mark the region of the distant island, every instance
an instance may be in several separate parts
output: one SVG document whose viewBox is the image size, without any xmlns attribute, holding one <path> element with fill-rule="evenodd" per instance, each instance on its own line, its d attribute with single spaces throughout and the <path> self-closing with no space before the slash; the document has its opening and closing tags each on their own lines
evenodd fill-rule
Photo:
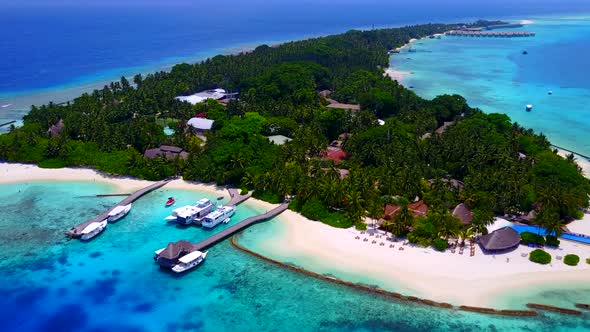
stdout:
<svg viewBox="0 0 590 332">
<path fill-rule="evenodd" d="M 67 103 L 33 106 L 24 119 L 24 125 L 0 136 L 0 161 L 34 163 L 44 168 L 88 166 L 108 174 L 127 175 L 152 181 L 180 175 L 187 180 L 235 186 L 264 201 L 275 203 L 291 198 L 290 209 L 334 227 L 367 229 L 367 220 L 411 243 L 440 250 L 488 233 L 487 228 L 499 214 L 524 223 L 539 225 L 544 233 L 525 241 L 554 244 L 568 222 L 581 218 L 588 205 L 590 185 L 572 156 L 563 159 L 552 150 L 546 137 L 521 126 L 502 114 L 487 114 L 471 106 L 460 95 L 442 95 L 430 100 L 423 99 L 385 74 L 389 61 L 388 51 L 402 46 L 413 40 L 444 33 L 459 28 L 457 24 L 427 24 L 399 28 L 358 31 L 271 46 L 262 45 L 250 52 L 213 57 L 197 64 L 178 64 L 170 71 L 126 78 Z M 507 22 L 479 21 L 469 27 L 497 27 Z"/>
</svg>

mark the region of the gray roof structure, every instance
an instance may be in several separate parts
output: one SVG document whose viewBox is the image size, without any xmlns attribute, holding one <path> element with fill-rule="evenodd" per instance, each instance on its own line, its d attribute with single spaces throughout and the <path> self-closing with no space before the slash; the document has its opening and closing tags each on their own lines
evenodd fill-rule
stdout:
<svg viewBox="0 0 590 332">
<path fill-rule="evenodd" d="M 201 118 L 195 117 L 188 120 L 187 124 L 195 129 L 200 130 L 211 130 L 214 120 L 203 118 Z"/>
<path fill-rule="evenodd" d="M 53 125 L 48 129 L 48 133 L 49 133 L 51 137 L 55 137 L 59 135 L 61 131 L 64 127 L 64 123 L 63 119 L 60 119 L 57 123 Z"/>
<path fill-rule="evenodd" d="M 471 211 L 466 207 L 464 203 L 460 203 L 462 204 L 457 205 L 451 214 L 455 217 L 460 220 L 463 225 L 469 225 L 472 223 L 473 217 L 473 212 Z"/>
<path fill-rule="evenodd" d="M 174 159 L 177 157 L 184 159 L 188 158 L 188 153 L 182 150 L 182 148 L 173 146 L 162 145 L 161 147 L 146 150 L 144 153 L 144 157 L 151 159 L 156 158 L 160 156 L 163 156 L 169 159 Z"/>
<path fill-rule="evenodd" d="M 498 251 L 507 250 L 515 247 L 519 245 L 521 239 L 519 233 L 510 227 L 503 227 L 492 232 L 486 235 L 480 237 L 479 242 L 484 249 L 488 251 Z"/>
</svg>

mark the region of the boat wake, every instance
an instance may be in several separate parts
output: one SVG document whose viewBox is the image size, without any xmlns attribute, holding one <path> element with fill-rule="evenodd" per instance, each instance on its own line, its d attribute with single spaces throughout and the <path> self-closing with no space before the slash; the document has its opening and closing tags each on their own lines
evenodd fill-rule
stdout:
<svg viewBox="0 0 590 332">
<path fill-rule="evenodd" d="M 5 104 L 0 106 L 2 108 L 6 108 L 11 106 L 14 104 Z"/>
</svg>

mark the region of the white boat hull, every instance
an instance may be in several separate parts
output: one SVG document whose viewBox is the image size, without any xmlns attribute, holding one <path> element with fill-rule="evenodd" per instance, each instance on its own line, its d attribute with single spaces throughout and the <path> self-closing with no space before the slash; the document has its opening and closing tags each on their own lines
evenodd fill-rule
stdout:
<svg viewBox="0 0 590 332">
<path fill-rule="evenodd" d="M 176 273 L 182 273 L 196 267 L 197 266 L 203 263 L 207 255 L 207 252 L 204 252 L 202 256 L 198 259 L 188 264 L 178 264 L 171 268 Z"/>
<path fill-rule="evenodd" d="M 93 231 L 89 233 L 83 234 L 82 233 L 81 240 L 86 241 L 87 241 L 95 237 L 101 233 L 106 229 L 107 225 L 107 221 L 105 220 L 99 224 L 101 224 L 101 225 Z"/>
<path fill-rule="evenodd" d="M 109 223 L 110 222 L 115 222 L 119 220 L 128 214 L 132 206 L 131 204 L 127 204 L 122 211 L 118 213 L 113 215 L 109 215 L 107 219 Z"/>
</svg>

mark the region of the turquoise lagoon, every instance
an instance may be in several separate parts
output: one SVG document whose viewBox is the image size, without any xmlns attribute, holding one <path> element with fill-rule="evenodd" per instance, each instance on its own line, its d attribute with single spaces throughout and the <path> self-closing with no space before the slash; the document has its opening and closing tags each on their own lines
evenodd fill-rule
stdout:
<svg viewBox="0 0 590 332">
<path fill-rule="evenodd" d="M 456 93 L 465 96 L 471 105 L 480 108 L 485 112 L 507 113 L 514 121 L 543 133 L 555 144 L 590 156 L 590 140 L 587 135 L 590 130 L 590 81 L 588 77 L 590 68 L 590 17 L 578 17 L 564 18 L 542 17 L 532 19 L 535 23 L 517 30 L 537 32 L 534 38 L 477 38 L 445 36 L 441 39 L 428 39 L 418 41 L 411 46 L 416 52 L 410 53 L 406 50 L 391 57 L 391 66 L 396 70 L 410 73 L 403 81 L 405 86 L 412 87 L 417 94 L 430 99 L 442 93 Z M 524 110 L 527 104 L 533 104 L 533 111 L 528 113 Z"/>
<path fill-rule="evenodd" d="M 91 195 L 116 192 L 116 187 L 92 182 L 36 182 L 0 186 L 0 318 L 2 331 L 281 331 L 379 331 L 588 331 L 590 324 L 586 318 L 569 318 L 548 314 L 532 319 L 497 317 L 453 311 L 397 302 L 390 299 L 312 278 L 278 267 L 245 254 L 235 249 L 226 241 L 211 249 L 207 261 L 197 269 L 180 277 L 159 269 L 153 262 L 153 251 L 179 239 L 198 241 L 213 233 L 197 228 L 179 228 L 162 221 L 169 211 L 162 206 L 168 196 L 176 196 L 178 204 L 190 203 L 201 197 L 216 198 L 200 192 L 161 189 L 137 201 L 129 215 L 115 224 L 109 225 L 106 231 L 94 240 L 86 243 L 66 239 L 62 232 L 74 224 L 98 213 L 118 200 L 114 198 L 96 198 Z M 266 228 L 280 227 L 280 220 L 276 219 L 267 224 L 257 225 L 246 234 L 249 243 L 255 243 L 257 236 L 273 236 Z M 239 207 L 230 224 L 262 211 L 246 203 Z"/>
</svg>

